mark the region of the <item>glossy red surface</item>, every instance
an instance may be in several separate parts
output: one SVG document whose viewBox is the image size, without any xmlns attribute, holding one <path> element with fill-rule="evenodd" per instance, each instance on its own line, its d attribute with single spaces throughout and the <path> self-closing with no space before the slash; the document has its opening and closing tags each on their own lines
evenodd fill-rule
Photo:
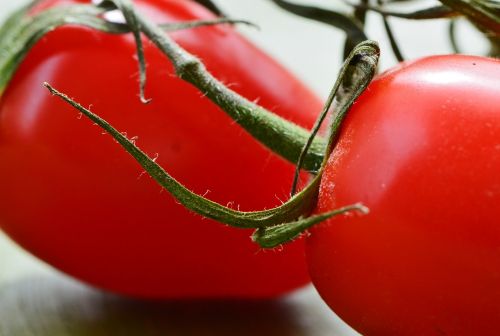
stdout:
<svg viewBox="0 0 500 336">
<path fill-rule="evenodd" d="M 107 135 L 58 99 L 50 95 L 40 84 L 45 81 L 74 98 L 132 137 L 137 137 L 136 144 L 152 156 L 158 155 L 157 162 L 189 188 L 215 201 L 245 210 L 255 210 L 278 205 L 289 191 L 294 167 L 265 149 L 194 88 L 175 77 L 170 63 L 149 43 L 145 44 L 148 67 L 147 97 L 154 100 L 148 105 L 140 104 L 138 97 L 138 82 L 135 46 L 131 36 L 110 35 L 79 27 L 64 27 L 51 32 L 39 42 L 24 61 L 1 99 L 0 113 L 0 222 L 3 230 L 27 250 L 64 272 L 96 286 L 127 295 L 152 298 L 227 297 L 272 297 L 302 286 L 309 281 L 301 242 L 289 246 L 283 251 L 261 251 L 250 240 L 250 231 L 229 228 L 188 212 L 141 170 L 140 166 Z M 311 126 L 322 103 L 293 76 L 227 26 L 194 29 L 173 34 L 177 41 L 201 58 L 217 77 L 245 96 L 304 126 Z M 144 12 L 163 22 L 213 17 L 206 9 L 188 0 L 135 1 Z M 50 7 L 60 1 L 48 1 Z"/>
<path fill-rule="evenodd" d="M 361 201 L 371 209 L 368 215 L 332 219 L 315 227 L 307 241 L 307 258 L 313 282 L 324 299 L 339 316 L 364 335 L 498 335 L 500 331 L 500 186 L 500 61 L 491 59 L 465 56 L 436 56 L 404 64 L 379 76 L 355 104 L 345 122 L 339 143 L 330 160 L 322 182 L 318 212 Z"/>
</svg>

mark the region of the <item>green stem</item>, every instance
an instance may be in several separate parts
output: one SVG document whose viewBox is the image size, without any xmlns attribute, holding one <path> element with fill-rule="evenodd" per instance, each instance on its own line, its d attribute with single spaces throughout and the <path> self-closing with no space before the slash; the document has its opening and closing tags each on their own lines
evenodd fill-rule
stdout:
<svg viewBox="0 0 500 336">
<path fill-rule="evenodd" d="M 448 24 L 448 33 L 451 49 L 452 47 L 453 52 L 457 54 L 461 53 L 456 36 L 456 28 L 457 20 L 455 19 L 451 19 Z"/>
<path fill-rule="evenodd" d="M 382 17 L 383 25 L 390 43 L 392 51 L 398 62 L 402 62 L 404 61 L 404 57 L 398 44 L 395 37 L 390 24 L 387 17 L 383 14 Z"/>
<path fill-rule="evenodd" d="M 107 0 L 115 5 L 122 13 L 127 23 L 130 28 L 135 40 L 139 70 L 139 93 L 140 101 L 145 104 L 147 104 L 152 100 L 145 97 L 145 87 L 147 78 L 145 57 L 144 53 L 143 42 L 142 42 L 140 26 L 137 20 L 136 14 L 133 8 L 132 1 L 130 0 Z"/>
<path fill-rule="evenodd" d="M 378 8 L 365 3 L 357 4 L 346 3 L 357 9 L 359 8 L 373 11 L 382 15 L 386 31 L 395 55 L 399 61 L 404 60 L 402 56 L 386 17 L 395 17 L 407 19 L 422 20 L 431 19 L 446 18 L 450 18 L 448 32 L 451 45 L 455 53 L 460 53 L 458 42 L 456 36 L 456 17 L 465 17 L 483 33 L 490 43 L 490 50 L 487 56 L 494 57 L 500 57 L 500 2 L 488 0 L 439 0 L 443 4 L 409 12 L 402 12 L 386 10 L 382 6 L 397 1 L 384 1 L 378 0 Z"/>
<path fill-rule="evenodd" d="M 300 154 L 302 148 L 309 136 L 309 132 L 305 129 L 280 117 L 248 100 L 230 89 L 212 75 L 198 58 L 188 52 L 162 31 L 160 27 L 136 11 L 136 17 L 141 30 L 171 61 L 178 76 L 198 88 L 207 97 L 220 107 L 234 120 L 255 138 L 274 152 L 294 163 Z M 316 138 L 304 162 L 304 168 L 309 171 L 317 171 L 323 159 L 325 144 L 324 139 Z"/>
<path fill-rule="evenodd" d="M 194 193 L 185 187 L 168 173 L 152 159 L 137 147 L 134 142 L 130 140 L 106 121 L 51 86 L 47 82 L 43 85 L 54 95 L 65 101 L 106 131 L 131 155 L 135 158 L 140 165 L 164 188 L 175 197 L 177 201 L 190 210 L 205 217 L 210 218 L 222 223 L 242 228 L 258 228 L 283 223 L 297 218 L 312 211 L 315 204 L 315 191 L 319 185 L 319 180 L 313 183 L 308 190 L 297 195 L 281 206 L 273 209 L 253 212 L 241 212 L 221 205 Z"/>
</svg>

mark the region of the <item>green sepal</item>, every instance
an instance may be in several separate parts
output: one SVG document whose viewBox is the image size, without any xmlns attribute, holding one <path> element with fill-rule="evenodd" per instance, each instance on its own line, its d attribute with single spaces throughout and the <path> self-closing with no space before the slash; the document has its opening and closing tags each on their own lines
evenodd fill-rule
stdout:
<svg viewBox="0 0 500 336">
<path fill-rule="evenodd" d="M 287 223 L 271 227 L 258 229 L 252 234 L 252 240 L 258 244 L 263 248 L 273 248 L 296 239 L 297 238 L 308 229 L 315 225 L 327 220 L 333 217 L 352 212 L 358 212 L 363 215 L 369 214 L 369 209 L 365 206 L 361 204 L 352 205 L 336 209 L 332 211 L 323 213 L 300 219 L 294 222 Z"/>
<path fill-rule="evenodd" d="M 133 156 L 146 172 L 156 180 L 158 184 L 164 188 L 174 196 L 178 202 L 190 210 L 207 218 L 210 218 L 229 225 L 242 228 L 257 228 L 284 223 L 297 218 L 312 211 L 315 204 L 316 191 L 319 187 L 319 179 L 314 180 L 304 191 L 296 195 L 288 201 L 279 207 L 268 210 L 252 212 L 243 212 L 232 209 L 219 204 L 194 193 L 185 187 L 178 181 L 169 174 L 150 157 L 136 146 L 134 142 L 130 140 L 106 121 L 73 100 L 66 95 L 58 91 L 47 83 L 43 84 L 54 95 L 60 98 L 72 106 L 112 136 L 129 154 Z"/>
<path fill-rule="evenodd" d="M 359 96 L 368 86 L 376 72 L 380 51 L 377 43 L 367 40 L 356 46 L 345 61 L 338 78 L 316 123 L 311 134 L 310 139 L 314 138 L 336 97 L 338 104 L 334 110 L 333 120 L 330 127 L 331 131 L 326 151 L 327 154 L 334 150 L 341 128 L 342 123 L 349 110 Z M 330 211 L 279 225 L 256 230 L 251 238 L 264 248 L 271 248 L 294 239 L 311 226 L 335 216 L 353 211 L 368 213 L 369 209 L 361 204 L 355 204 Z M 320 180 L 328 162 L 328 155 L 326 155 L 318 174 L 313 181 Z M 301 162 L 299 158 L 295 177 L 297 177 Z M 303 153 L 308 151 L 309 140 L 303 149 Z M 292 190 L 293 195 L 296 180 L 295 178 Z"/>
</svg>

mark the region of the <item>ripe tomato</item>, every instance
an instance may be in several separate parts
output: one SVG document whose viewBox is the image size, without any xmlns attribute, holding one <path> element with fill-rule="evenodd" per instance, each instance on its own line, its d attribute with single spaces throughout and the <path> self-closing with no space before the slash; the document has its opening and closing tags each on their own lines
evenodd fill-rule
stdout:
<svg viewBox="0 0 500 336">
<path fill-rule="evenodd" d="M 194 88 L 175 77 L 170 63 L 151 43 L 145 44 L 149 78 L 145 94 L 154 100 L 148 105 L 139 103 L 135 44 L 130 34 L 121 36 L 105 34 L 81 27 L 67 26 L 49 33 L 30 52 L 2 97 L 0 108 L 0 222 L 3 229 L 24 248 L 62 271 L 94 285 L 116 292 L 139 297 L 164 298 L 208 297 L 264 297 L 275 296 L 303 285 L 309 282 L 302 243 L 295 244 L 280 252 L 261 252 L 249 239 L 250 231 L 230 228 L 204 219 L 187 211 L 145 174 L 134 160 L 107 135 L 101 135 L 101 130 L 76 114 L 71 108 L 49 94 L 41 85 L 45 80 L 88 106 L 131 137 L 137 136 L 137 144 L 153 157 L 158 152 L 158 162 L 189 188 L 218 202 L 247 210 L 255 210 L 278 205 L 288 192 L 294 167 L 258 144 L 218 108 Z M 178 42 L 201 58 L 215 75 L 245 96 L 306 127 L 313 125 L 316 111 L 321 110 L 321 102 L 288 72 L 228 27 L 219 26 L 200 28 L 173 34 Z M 189 0 L 144 0 L 135 2 L 142 10 L 159 22 L 213 18 L 206 9 Z M 69 2 L 61 0 L 42 3 L 43 8 Z"/>
<path fill-rule="evenodd" d="M 338 145 L 331 157 L 322 180 L 318 212 L 355 202 L 362 202 L 372 210 L 365 216 L 336 218 L 316 226 L 307 241 L 306 253 L 312 280 L 323 298 L 339 316 L 364 335 L 495 335 L 499 334 L 500 304 L 500 61 L 491 59 L 466 56 L 435 56 L 404 64 L 379 76 L 356 102 L 345 121 Z"/>
</svg>

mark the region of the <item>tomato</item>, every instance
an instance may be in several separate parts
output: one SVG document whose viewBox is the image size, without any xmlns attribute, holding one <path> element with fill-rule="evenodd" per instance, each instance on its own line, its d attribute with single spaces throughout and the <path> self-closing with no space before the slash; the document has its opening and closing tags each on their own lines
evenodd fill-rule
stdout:
<svg viewBox="0 0 500 336">
<path fill-rule="evenodd" d="M 257 210 L 278 205 L 289 191 L 294 167 L 256 142 L 218 108 L 193 87 L 175 77 L 170 62 L 150 43 L 145 44 L 148 73 L 146 96 L 154 100 L 146 106 L 138 100 L 138 81 L 134 42 L 131 35 L 110 35 L 75 26 L 67 26 L 48 33 L 29 53 L 2 97 L 0 107 L 0 221 L 4 231 L 28 251 L 64 272 L 93 285 L 122 294 L 148 298 L 273 297 L 309 283 L 303 243 L 294 244 L 283 251 L 260 251 L 250 240 L 251 231 L 234 229 L 204 219 L 187 211 L 157 185 L 114 140 L 58 99 L 51 96 L 41 85 L 44 80 L 73 97 L 132 137 L 137 137 L 136 143 L 176 178 L 192 190 L 222 204 L 245 210 Z M 227 26 L 200 28 L 174 33 L 174 38 L 186 48 L 203 59 L 209 70 L 244 96 L 305 127 L 310 127 L 321 104 L 320 100 L 287 71 Z M 144 0 L 135 2 L 142 11 L 159 22 L 213 18 L 206 9 L 189 0 Z M 44 1 L 43 8 L 71 1 Z"/>
<path fill-rule="evenodd" d="M 320 212 L 356 202 L 363 202 L 370 210 L 369 215 L 335 218 L 323 223 L 312 229 L 306 245 L 306 254 L 312 280 L 322 297 L 339 316 L 364 335 L 495 335 L 499 334 L 500 304 L 500 64 L 498 60 L 467 56 L 435 56 L 403 64 L 375 79 L 351 109 L 342 128 L 338 145 L 329 160 L 321 185 L 318 208 Z"/>
</svg>

